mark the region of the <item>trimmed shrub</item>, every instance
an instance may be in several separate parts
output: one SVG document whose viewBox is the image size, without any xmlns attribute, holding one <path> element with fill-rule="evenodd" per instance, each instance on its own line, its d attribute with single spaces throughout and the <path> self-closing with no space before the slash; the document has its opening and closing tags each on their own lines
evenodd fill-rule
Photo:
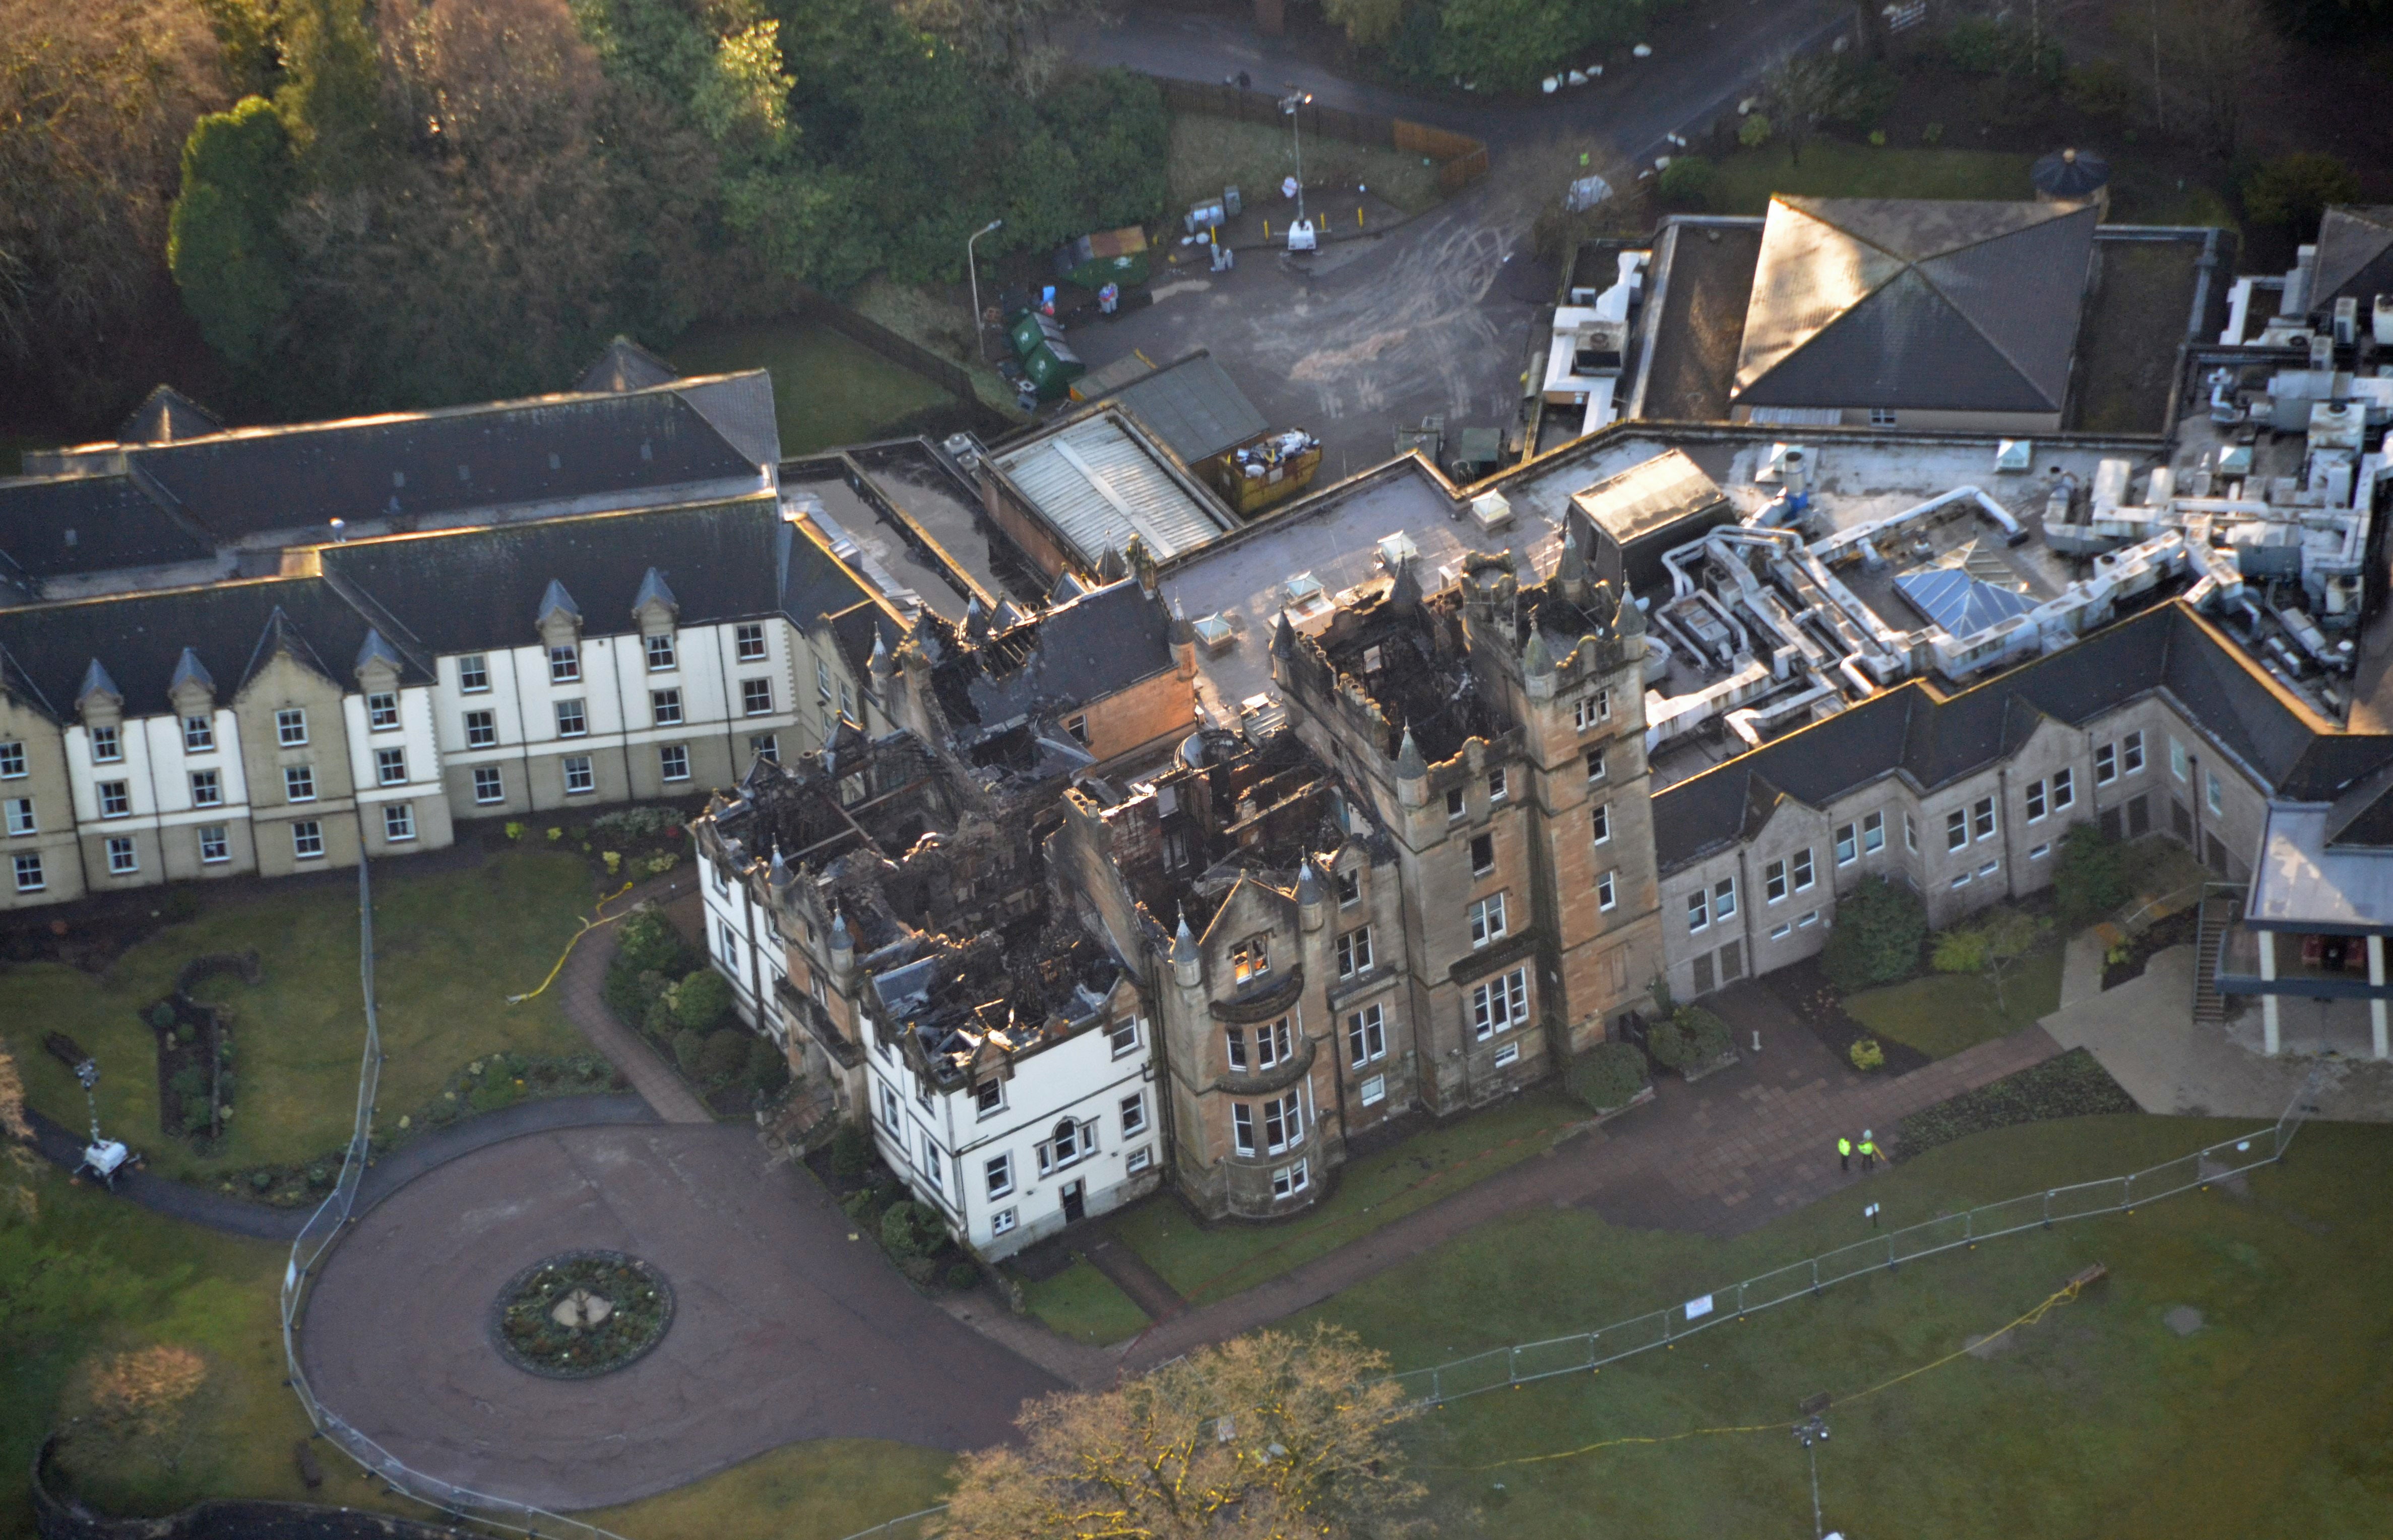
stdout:
<svg viewBox="0 0 2393 1540">
<path fill-rule="evenodd" d="M 676 831 L 682 823 L 682 814 L 670 807 L 636 807 L 618 810 L 594 817 L 589 827 L 592 837 L 608 837 L 628 840 L 662 838 Z"/>
<path fill-rule="evenodd" d="M 1680 1006 L 1670 1018 L 1648 1031 L 1648 1048 L 1656 1061 L 1681 1073 L 1705 1066 L 1723 1056 L 1731 1047 L 1731 1035 L 1725 1023 L 1714 1013 L 1697 1005 Z"/>
<path fill-rule="evenodd" d="M 768 1096 L 778 1093 L 791 1080 L 791 1072 L 786 1056 L 780 1049 L 767 1038 L 760 1037 L 751 1039 L 743 1079 L 751 1089 Z"/>
<path fill-rule="evenodd" d="M 977 1286 L 980 1279 L 979 1268 L 968 1261 L 955 1263 L 948 1268 L 944 1278 L 945 1285 L 949 1290 L 960 1291 L 968 1290 Z"/>
<path fill-rule="evenodd" d="M 2073 930 L 2093 922 L 2125 903 L 2129 894 L 2122 843 L 2104 835 L 2097 824 L 2087 822 L 2071 829 L 2060 841 L 2054 876 L 2057 916 L 2064 927 Z"/>
<path fill-rule="evenodd" d="M 1848 1054 L 1849 1060 L 1856 1070 L 1869 1072 L 1882 1067 L 1886 1060 L 1882 1046 L 1873 1038 L 1860 1038 L 1850 1045 Z"/>
<path fill-rule="evenodd" d="M 725 1082 L 743 1074 L 749 1062 L 750 1044 L 758 1040 L 741 1031 L 726 1028 L 714 1031 L 707 1036 L 700 1059 L 700 1076 L 710 1083 Z"/>
<path fill-rule="evenodd" d="M 675 978 L 688 972 L 693 962 L 689 947 L 660 909 L 646 904 L 635 910 L 618 929 L 616 963 L 634 974 L 652 971 Z"/>
<path fill-rule="evenodd" d="M 1660 175 L 1658 189 L 1665 202 L 1674 207 L 1693 210 L 1706 209 L 1717 182 L 1717 169 L 1710 161 L 1699 156 L 1682 155 L 1672 160 Z"/>
<path fill-rule="evenodd" d="M 2361 192 L 2360 183 L 2348 165 L 2334 155 L 2310 150 L 2282 155 L 2258 167 L 2245 179 L 2243 189 L 2245 212 L 2255 223 L 2290 228 L 2298 241 L 2315 240 L 2324 209 L 2330 204 L 2358 202 Z"/>
<path fill-rule="evenodd" d="M 1769 141 L 1772 133 L 1772 124 L 1767 115 L 1757 111 L 1745 116 L 1737 130 L 1737 141 L 1746 149 L 1759 149 Z"/>
<path fill-rule="evenodd" d="M 830 1143 L 830 1166 L 834 1176 L 852 1179 L 863 1175 L 870 1166 L 872 1152 L 870 1139 L 857 1122 L 843 1122 L 835 1132 Z"/>
<path fill-rule="evenodd" d="M 700 1077 L 707 1038 L 705 1035 L 693 1029 L 683 1029 L 671 1039 L 675 1062 L 685 1076 L 694 1078 Z"/>
<path fill-rule="evenodd" d="M 681 1027 L 700 1033 L 709 1033 L 725 1024 L 734 1011 L 734 996 L 728 981 L 711 969 L 701 968 L 684 977 L 674 995 L 673 1013 Z"/>
<path fill-rule="evenodd" d="M 148 1013 L 148 1021 L 154 1030 L 164 1031 L 176 1026 L 176 1015 L 171 1002 L 161 1000 L 152 1007 Z"/>
<path fill-rule="evenodd" d="M 176 1072 L 169 1080 L 170 1089 L 187 1103 L 204 1101 L 210 1085 L 206 1072 L 196 1066 L 188 1066 Z"/>
<path fill-rule="evenodd" d="M 1648 1082 L 1645 1056 L 1630 1043 L 1603 1042 L 1576 1057 L 1566 1071 L 1565 1085 L 1571 1094 L 1593 1111 L 1605 1112 L 1626 1106 Z"/>
<path fill-rule="evenodd" d="M 844 1195 L 840 1201 L 840 1206 L 844 1213 L 852 1220 L 861 1220 L 870 1211 L 872 1206 L 872 1192 L 869 1189 L 858 1189 Z"/>
<path fill-rule="evenodd" d="M 1972 973 L 1983 972 L 1989 962 L 1990 949 L 1987 937 L 1979 931 L 1956 929 L 1937 934 L 1931 952 L 1931 965 L 1936 972 L 1949 973 Z"/>
<path fill-rule="evenodd" d="M 938 1247 L 943 1233 L 935 1217 L 917 1204 L 901 1201 L 891 1205 L 882 1219 L 880 1234 L 883 1247 L 892 1259 L 901 1262 L 925 1256 Z"/>
<path fill-rule="evenodd" d="M 1839 900 L 1834 926 L 1822 957 L 1822 970 L 1830 983 L 1841 991 L 1850 992 L 1910 976 L 1917 970 L 1920 948 L 1928 928 L 1924 907 L 1916 894 L 1874 875 L 1863 879 L 1850 895 Z"/>
</svg>

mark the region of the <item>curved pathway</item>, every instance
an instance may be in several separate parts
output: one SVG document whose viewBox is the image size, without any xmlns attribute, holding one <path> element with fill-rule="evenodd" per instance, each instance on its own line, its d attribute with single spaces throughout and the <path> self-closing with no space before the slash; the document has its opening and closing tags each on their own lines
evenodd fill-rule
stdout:
<svg viewBox="0 0 2393 1540">
<path fill-rule="evenodd" d="M 750 1129 L 670 1125 L 582 1129 L 522 1137 L 448 1163 L 412 1181 L 364 1216 L 323 1264 L 307 1307 L 303 1351 L 309 1379 L 323 1404 L 420 1473 L 547 1508 L 585 1508 L 620 1504 L 683 1484 L 780 1444 L 829 1437 L 877 1437 L 961 1451 L 1004 1441 L 1021 1402 L 1060 1385 L 906 1287 L 816 1182 L 767 1156 Z M 676 1319 L 657 1349 L 621 1371 L 587 1380 L 550 1380 L 513 1368 L 490 1342 L 490 1314 L 498 1289 L 522 1267 L 562 1250 L 619 1249 L 657 1265 L 676 1290 Z"/>
</svg>

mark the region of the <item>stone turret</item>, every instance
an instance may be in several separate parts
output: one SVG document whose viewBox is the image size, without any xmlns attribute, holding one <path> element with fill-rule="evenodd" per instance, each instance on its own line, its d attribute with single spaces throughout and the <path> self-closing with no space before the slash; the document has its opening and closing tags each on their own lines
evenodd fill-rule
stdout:
<svg viewBox="0 0 2393 1540">
<path fill-rule="evenodd" d="M 1428 790 L 1426 762 L 1408 726 L 1403 735 L 1397 758 L 1397 784 L 1400 800 L 1406 807 L 1419 807 L 1426 802 Z"/>
<path fill-rule="evenodd" d="M 1202 964 L 1200 952 L 1187 920 L 1183 906 L 1180 911 L 1177 930 L 1171 945 L 1170 955 L 1175 982 L 1179 987 L 1188 990 L 1202 989 Z"/>
<path fill-rule="evenodd" d="M 1178 677 L 1184 681 L 1195 679 L 1197 670 L 1196 639 L 1193 625 L 1187 620 L 1182 602 L 1175 598 L 1172 607 L 1172 620 L 1170 631 L 1170 644 L 1174 657 Z"/>
<path fill-rule="evenodd" d="M 1329 884 L 1324 881 L 1315 859 L 1308 854 L 1301 862 L 1297 889 L 1301 928 L 1305 933 L 1318 932 L 1324 924 L 1329 908 Z"/>
<path fill-rule="evenodd" d="M 843 915 L 835 911 L 828 935 L 830 966 L 837 983 L 844 993 L 854 972 L 855 961 L 852 938 L 844 921 Z"/>
</svg>

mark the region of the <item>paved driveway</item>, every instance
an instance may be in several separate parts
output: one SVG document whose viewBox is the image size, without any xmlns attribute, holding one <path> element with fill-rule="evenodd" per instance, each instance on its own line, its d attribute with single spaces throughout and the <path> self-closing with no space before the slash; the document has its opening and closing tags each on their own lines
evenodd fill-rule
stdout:
<svg viewBox="0 0 2393 1540">
<path fill-rule="evenodd" d="M 412 1182 L 366 1215 L 328 1260 L 305 1321 L 305 1365 L 324 1405 L 420 1472 L 475 1490 L 560 1509 L 607 1507 L 680 1485 L 782 1443 L 830 1437 L 877 1437 L 960 1451 L 1004 1441 L 1020 1401 L 1059 1384 L 915 1295 L 805 1173 L 769 1165 L 751 1129 L 641 1125 L 531 1134 L 457 1159 Z M 556 1252 L 582 1247 L 621 1249 L 656 1264 L 675 1288 L 677 1314 L 662 1343 L 632 1367 L 588 1381 L 547 1380 L 513 1368 L 490 1343 L 495 1293 L 518 1269 Z"/>
</svg>

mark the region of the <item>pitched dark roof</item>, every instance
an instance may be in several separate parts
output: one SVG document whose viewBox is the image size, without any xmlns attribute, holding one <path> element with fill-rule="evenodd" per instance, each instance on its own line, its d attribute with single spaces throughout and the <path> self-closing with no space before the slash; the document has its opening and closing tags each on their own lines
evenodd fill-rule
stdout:
<svg viewBox="0 0 2393 1540">
<path fill-rule="evenodd" d="M 226 700 L 271 656 L 269 633 L 289 639 L 296 657 L 347 688 L 356 687 L 347 665 L 362 647 L 369 628 L 365 620 L 319 578 L 275 578 L 92 599 L 0 611 L 0 685 L 59 720 L 72 716 L 85 679 L 96 661 L 121 690 L 128 714 L 158 714 L 172 710 L 169 689 L 188 648 Z M 420 670 L 401 671 L 412 682 L 425 679 Z"/>
<path fill-rule="evenodd" d="M 1201 349 L 1092 399 L 1109 399 L 1131 411 L 1153 435 L 1189 465 L 1255 437 L 1269 426 L 1262 413 L 1238 387 L 1209 350 Z"/>
<path fill-rule="evenodd" d="M 106 475 L 0 480 L 0 566 L 34 579 L 73 572 L 163 565 L 211 557 L 213 544 L 173 515 L 126 475 Z"/>
<path fill-rule="evenodd" d="M 678 378 L 678 372 L 666 360 L 626 336 L 618 335 L 582 375 L 575 388 L 583 393 L 632 391 L 658 385 Z"/>
<path fill-rule="evenodd" d="M 1126 579 L 1090 592 L 1024 624 L 992 635 L 983 646 L 940 663 L 936 674 L 941 702 L 960 723 L 997 724 L 1017 716 L 1066 709 L 1105 697 L 1174 666 L 1169 641 L 1171 617 L 1165 604 L 1146 594 L 1135 579 Z"/>
<path fill-rule="evenodd" d="M 177 443 L 94 446 L 61 451 L 50 458 L 70 469 L 115 469 L 119 461 L 152 476 L 161 498 L 223 543 L 274 530 L 400 516 L 430 517 L 483 507 L 582 499 L 757 475 L 758 466 L 673 385 L 620 394 L 549 398 L 416 413 L 229 432 Z"/>
<path fill-rule="evenodd" d="M 221 431 L 225 425 L 219 418 L 169 385 L 162 384 L 155 387 L 116 430 L 117 440 L 126 443 L 160 443 L 210 435 Z"/>
<path fill-rule="evenodd" d="M 2361 326 L 2368 325 L 2367 308 L 2373 294 L 2393 292 L 2393 205 L 2334 205 L 2326 211 L 2321 222 L 2309 307 L 2311 310 L 2331 309 L 2334 299 L 2347 294 L 2357 297 L 2362 306 Z"/>
<path fill-rule="evenodd" d="M 2164 689 L 2199 724 L 2280 795 L 2301 801 L 2330 800 L 2370 773 L 2393 763 L 2393 737 L 2331 730 L 2273 689 L 2234 648 L 2182 605 L 2171 602 L 2095 633 L 2075 645 L 1951 696 L 1915 680 L 1662 790 L 1653 800 L 1658 866 L 1668 872 L 1733 842 L 1758 826 L 1756 799 L 1763 787 L 1818 807 L 1887 775 L 1898 774 L 1924 792 L 1981 770 L 2017 749 L 2046 717 L 2075 726 L 2155 689 Z"/>
<path fill-rule="evenodd" d="M 671 583 L 682 626 L 785 612 L 801 625 L 870 597 L 830 555 L 779 518 L 774 498 L 764 494 L 732 502 L 543 521 L 321 547 L 323 574 L 355 600 L 392 643 L 423 656 L 530 644 L 552 585 L 562 586 L 591 635 L 634 631 L 634 604 L 652 567 Z"/>
<path fill-rule="evenodd" d="M 1871 406 L 2043 412 L 2060 410 L 2078 330 L 2098 213 L 2092 206 L 2052 203 L 1780 198 L 1771 203 L 1747 311 L 1733 399 L 1743 406 Z"/>
</svg>

